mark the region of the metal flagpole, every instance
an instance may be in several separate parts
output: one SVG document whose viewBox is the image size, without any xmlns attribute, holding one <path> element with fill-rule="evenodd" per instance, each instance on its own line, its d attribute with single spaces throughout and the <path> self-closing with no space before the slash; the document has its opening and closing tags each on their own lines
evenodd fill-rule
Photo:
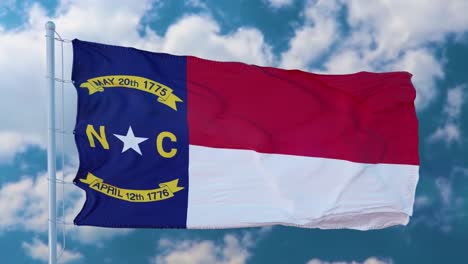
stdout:
<svg viewBox="0 0 468 264">
<path fill-rule="evenodd" d="M 49 97 L 48 102 L 48 147 L 47 156 L 48 162 L 47 166 L 48 170 L 48 201 L 49 205 L 48 210 L 48 225 L 49 223 L 48 234 L 49 264 L 56 264 L 57 258 L 57 237 L 56 214 L 56 150 L 55 133 L 56 133 L 55 120 L 55 45 L 54 41 L 55 35 L 55 24 L 49 20 L 45 25 L 46 31 L 46 61 L 48 92 Z"/>
</svg>

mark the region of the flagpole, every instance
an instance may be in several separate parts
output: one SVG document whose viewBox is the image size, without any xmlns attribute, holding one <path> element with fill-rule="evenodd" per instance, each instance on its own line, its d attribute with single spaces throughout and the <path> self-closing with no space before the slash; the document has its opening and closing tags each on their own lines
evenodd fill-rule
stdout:
<svg viewBox="0 0 468 264">
<path fill-rule="evenodd" d="M 49 260 L 49 264 L 56 264 L 57 258 L 57 237 L 56 214 L 56 148 L 55 135 L 56 131 L 55 126 L 55 48 L 55 24 L 49 20 L 45 25 L 46 31 L 46 61 L 48 92 L 48 146 L 47 157 L 48 161 L 47 165 L 48 171 L 48 226 L 48 240 Z"/>
</svg>

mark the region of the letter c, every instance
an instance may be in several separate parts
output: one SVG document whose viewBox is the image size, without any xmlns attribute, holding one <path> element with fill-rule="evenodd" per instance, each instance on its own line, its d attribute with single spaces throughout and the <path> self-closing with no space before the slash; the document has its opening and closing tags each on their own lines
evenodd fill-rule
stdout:
<svg viewBox="0 0 468 264">
<path fill-rule="evenodd" d="M 157 136 L 156 143 L 157 150 L 160 155 L 165 158 L 171 158 L 175 156 L 177 152 L 177 150 L 176 148 L 172 148 L 169 152 L 165 151 L 163 147 L 163 142 L 164 138 L 168 138 L 172 141 L 170 142 L 177 142 L 177 140 L 176 136 L 172 133 L 167 131 L 163 131 Z"/>
</svg>

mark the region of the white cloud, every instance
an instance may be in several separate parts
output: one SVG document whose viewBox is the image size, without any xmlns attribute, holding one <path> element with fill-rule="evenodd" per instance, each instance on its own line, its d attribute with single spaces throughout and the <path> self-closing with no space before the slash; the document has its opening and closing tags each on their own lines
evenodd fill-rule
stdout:
<svg viewBox="0 0 468 264">
<path fill-rule="evenodd" d="M 142 38 L 138 32 L 140 20 L 146 12 L 150 10 L 155 1 L 148 0 L 140 1 L 136 4 L 130 1 L 122 0 L 109 1 L 111 0 L 100 1 L 84 0 L 80 1 L 72 0 L 61 1 L 56 16 L 51 18 L 54 20 L 57 26 L 57 31 L 62 33 L 68 36 L 99 41 L 115 43 L 131 43 Z M 38 17 L 45 20 L 47 17 Z M 105 14 L 105 19 L 102 15 Z"/>
<path fill-rule="evenodd" d="M 396 61 L 385 66 L 385 69 L 396 71 L 407 71 L 412 73 L 413 75 L 412 81 L 417 91 L 416 104 L 419 108 L 423 108 L 427 106 L 437 94 L 436 80 L 443 78 L 444 74 L 441 63 L 434 57 L 435 55 L 429 50 L 425 48 L 417 48 L 419 49 L 406 50 L 402 56 Z"/>
<path fill-rule="evenodd" d="M 436 216 L 435 223 L 440 226 L 441 230 L 447 232 L 451 231 L 452 227 L 452 221 L 456 218 L 462 217 L 467 214 L 463 210 L 464 199 L 453 192 L 453 185 L 454 177 L 457 177 L 455 170 L 452 170 L 450 177 L 438 177 L 435 181 L 435 185 L 439 195 L 441 203 L 440 204 L 440 214 Z"/>
<path fill-rule="evenodd" d="M 0 192 L 0 211 L 2 212 L 2 216 L 0 219 L 0 230 L 7 230 L 20 228 L 26 230 L 31 230 L 45 232 L 47 227 L 47 221 L 48 217 L 47 212 L 47 189 L 48 191 L 46 175 L 44 175 L 35 180 L 31 178 L 26 177 L 16 182 L 6 184 L 1 187 Z"/>
<path fill-rule="evenodd" d="M 447 145 L 449 145 L 454 142 L 458 142 L 460 139 L 460 131 L 458 126 L 453 123 L 449 122 L 448 122 L 442 126 L 437 128 L 430 137 L 430 140 L 434 142 L 435 141 L 445 141 Z"/>
<path fill-rule="evenodd" d="M 11 162 L 15 155 L 19 153 L 24 152 L 29 146 L 36 145 L 43 148 L 45 147 L 41 145 L 40 139 L 37 136 L 4 131 L 0 131 L 0 164 L 6 162 Z"/>
<path fill-rule="evenodd" d="M 370 62 L 363 58 L 361 54 L 357 50 L 347 49 L 348 50 L 343 50 L 337 53 L 332 55 L 324 64 L 326 71 L 331 73 L 338 74 L 344 74 L 351 73 L 359 71 L 373 71 L 373 68 Z"/>
<path fill-rule="evenodd" d="M 431 203 L 431 199 L 428 196 L 424 195 L 420 195 L 415 198 L 414 207 L 417 209 L 428 207 Z"/>
<path fill-rule="evenodd" d="M 459 174 L 463 176 L 468 177 L 468 168 L 456 166 L 456 167 L 453 168 L 454 173 L 455 175 Z"/>
<path fill-rule="evenodd" d="M 0 231 L 17 230 L 25 230 L 40 234 L 46 232 L 48 227 L 48 183 L 46 174 L 41 174 L 34 178 L 28 177 L 24 177 L 18 181 L 5 184 L 0 189 L 0 211 L 3 215 L 0 218 Z M 82 243 L 100 245 L 102 241 L 121 235 L 125 235 L 131 232 L 131 229 L 114 229 L 83 226 L 66 226 L 68 233 L 72 239 L 80 241 Z M 61 201 L 65 201 L 65 220 L 69 225 L 82 207 L 85 199 L 84 194 L 79 188 L 69 184 L 64 185 L 64 194 L 63 196 L 61 185 L 57 183 L 57 198 L 59 202 L 57 204 L 59 215 L 61 217 L 62 210 Z M 65 178 L 65 182 L 71 182 L 74 177 L 73 173 L 66 173 Z M 61 176 L 61 170 L 56 175 Z M 62 227 L 59 223 L 58 228 Z"/>
<path fill-rule="evenodd" d="M 289 42 L 289 49 L 285 52 L 281 54 L 281 59 L 280 66 L 284 68 L 292 68 L 307 69 L 310 64 L 314 63 L 316 59 L 328 51 L 332 43 L 339 38 L 337 15 L 339 8 L 338 2 L 334 0 L 320 0 L 318 1 L 307 1 L 304 13 L 305 18 L 305 22 L 303 26 L 296 29 L 294 37 Z"/>
<path fill-rule="evenodd" d="M 369 258 L 363 261 L 364 262 L 352 261 L 349 262 L 345 261 L 333 261 L 331 262 L 327 261 L 323 261 L 319 259 L 312 259 L 307 262 L 307 264 L 390 264 L 394 262 L 391 260 L 384 260 L 373 257 L 369 257 Z"/>
<path fill-rule="evenodd" d="M 410 71 L 413 75 L 413 82 L 417 91 L 416 106 L 420 109 L 424 109 L 437 95 L 436 82 L 444 77 L 443 58 L 436 58 L 435 49 L 445 43 L 448 36 L 454 35 L 459 37 L 468 31 L 468 17 L 458 10 L 468 9 L 468 2 L 455 0 L 446 1 L 442 0 L 432 1 L 429 6 L 426 1 L 419 0 L 410 2 L 403 0 L 389 1 L 379 0 L 357 1 L 312 1 L 307 1 L 305 9 L 305 23 L 296 29 L 295 35 L 290 41 L 290 48 L 281 55 L 281 66 L 288 68 L 297 68 L 321 72 L 338 74 L 351 73 L 361 71 Z M 347 10 L 345 19 L 347 24 L 340 23 L 338 19 L 338 11 L 345 8 Z M 350 32 L 341 30 L 345 25 Z"/>
<path fill-rule="evenodd" d="M 442 125 L 441 125 L 430 135 L 429 140 L 433 142 L 438 141 L 443 141 L 449 146 L 453 143 L 460 143 L 461 137 L 460 124 L 461 110 L 464 103 L 464 86 L 458 86 L 448 90 L 447 95 L 446 103 L 444 107 L 444 113 L 445 119 Z"/>
<path fill-rule="evenodd" d="M 447 34 L 452 33 L 460 33 L 466 31 L 468 26 L 468 18 L 460 10 L 468 9 L 468 2 L 455 0 L 440 0 L 432 1 L 429 6 L 425 0 L 406 1 L 404 0 L 384 1 L 367 0 L 365 1 L 348 1 L 349 14 L 348 21 L 353 28 L 362 28 L 367 29 L 374 34 L 377 42 L 377 50 L 381 51 L 380 53 L 390 58 L 400 52 L 402 48 L 413 48 L 431 42 L 443 41 Z"/>
<path fill-rule="evenodd" d="M 45 45 L 33 45 L 30 43 L 40 43 L 43 39 L 39 32 L 7 31 L 0 27 L 0 49 L 9 52 L 0 52 L 0 71 L 2 78 L 2 85 L 0 88 L 0 110 L 2 114 L 2 121 L 0 125 L 0 130 L 8 130 L 12 132 L 20 131 L 23 134 L 33 134 L 35 138 L 45 134 L 45 99 L 43 86 L 45 82 L 45 75 L 42 52 Z M 43 133 L 38 133 L 38 131 L 44 131 Z"/>
<path fill-rule="evenodd" d="M 437 189 L 438 189 L 441 200 L 443 205 L 448 205 L 451 203 L 453 195 L 453 192 L 451 183 L 448 179 L 440 177 L 438 178 L 437 178 L 435 182 Z"/>
<path fill-rule="evenodd" d="M 462 86 L 458 86 L 449 90 L 448 89 L 447 99 L 447 103 L 444 110 L 447 114 L 449 118 L 455 118 L 455 119 L 459 117 L 461 113 L 461 109 L 464 102 L 464 90 L 463 92 L 464 87 Z"/>
<path fill-rule="evenodd" d="M 204 2 L 201 0 L 189 0 L 185 1 L 185 3 L 188 7 L 189 6 L 202 9 L 208 9 L 208 7 L 205 2 Z"/>
<path fill-rule="evenodd" d="M 294 1 L 292 0 L 266 0 L 266 1 L 271 7 L 276 9 L 279 8 L 286 7 L 292 5 Z"/>
<path fill-rule="evenodd" d="M 437 94 L 436 81 L 444 77 L 442 62 L 435 57 L 433 50 L 426 48 L 427 44 L 434 40 L 443 41 L 442 37 L 435 39 L 428 39 L 419 37 L 419 28 L 404 28 L 405 22 L 397 14 L 394 6 L 398 6 L 397 1 L 388 2 L 388 8 L 378 1 L 372 1 L 365 5 L 361 2 L 348 2 L 349 12 L 348 22 L 351 27 L 350 36 L 340 40 L 335 51 L 324 64 L 326 72 L 339 73 L 349 73 L 361 71 L 410 71 L 413 75 L 412 80 L 417 90 L 416 106 L 420 109 L 425 108 Z M 414 15 L 412 17 L 422 18 Z"/>
<path fill-rule="evenodd" d="M 417 96 L 416 105 L 420 108 L 426 107 L 437 94 L 435 81 L 444 77 L 443 64 L 440 59 L 436 59 L 433 51 L 426 48 L 431 43 L 443 43 L 449 34 L 462 34 L 468 30 L 468 18 L 458 11 L 468 7 L 468 2 L 455 0 L 448 1 L 444 0 L 432 1 L 429 6 L 426 1 L 406 1 L 402 0 L 390 1 L 351 1 L 346 3 L 349 11 L 348 22 L 353 32 L 365 32 L 371 36 L 371 41 L 358 46 L 363 47 L 364 59 L 375 70 L 407 70 L 413 73 L 413 81 L 417 90 Z"/>
<path fill-rule="evenodd" d="M 220 25 L 214 20 L 207 16 L 191 15 L 182 18 L 174 24 L 169 27 L 161 42 L 160 49 L 165 52 L 176 54 L 184 55 L 188 54 L 214 60 L 229 61 L 240 61 L 260 65 L 270 65 L 273 60 L 273 56 L 271 52 L 271 47 L 265 43 L 262 33 L 258 29 L 241 27 L 232 33 L 226 35 L 222 35 Z"/>
<path fill-rule="evenodd" d="M 22 245 L 23 248 L 26 252 L 32 259 L 44 262 L 48 262 L 48 245 L 42 241 L 36 238 L 34 238 L 31 243 L 27 242 L 23 242 Z M 79 260 L 83 258 L 82 254 L 78 252 L 68 250 L 62 251 L 62 246 L 58 243 L 57 248 L 58 256 L 60 256 L 59 261 L 61 263 L 68 263 L 73 262 Z"/>
<path fill-rule="evenodd" d="M 240 237 L 230 234 L 225 235 L 223 242 L 218 244 L 214 241 L 208 240 L 193 240 L 173 241 L 166 239 L 160 240 L 158 249 L 163 252 L 162 253 L 152 258 L 150 263 L 171 264 L 182 264 L 186 263 L 201 264 L 241 264 L 245 263 L 251 254 L 250 249 L 254 244 L 251 234 L 247 233 Z"/>
<path fill-rule="evenodd" d="M 414 214 L 415 218 L 411 221 L 413 226 L 422 223 L 431 227 L 439 229 L 444 232 L 451 232 L 453 225 L 457 220 L 467 217 L 466 202 L 466 198 L 458 192 L 456 191 L 457 185 L 462 182 L 460 180 L 468 176 L 468 168 L 454 166 L 448 175 L 436 177 L 434 181 L 428 182 L 428 184 L 433 184 L 436 191 L 436 195 L 433 193 L 420 195 L 416 198 L 415 205 L 415 210 L 420 210 Z"/>
</svg>

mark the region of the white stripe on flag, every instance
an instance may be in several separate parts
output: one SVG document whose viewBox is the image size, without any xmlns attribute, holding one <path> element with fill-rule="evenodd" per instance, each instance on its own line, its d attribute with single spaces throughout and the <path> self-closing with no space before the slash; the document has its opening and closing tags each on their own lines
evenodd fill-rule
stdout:
<svg viewBox="0 0 468 264">
<path fill-rule="evenodd" d="M 213 148 L 189 145 L 189 188 L 187 228 L 217 228 L 251 226 L 274 224 L 291 225 L 312 228 L 349 228 L 363 230 L 379 228 L 399 224 L 407 225 L 412 212 L 415 190 L 418 179 L 419 165 L 385 164 L 368 164 L 332 159 L 276 154 L 265 154 L 247 150 Z"/>
</svg>

